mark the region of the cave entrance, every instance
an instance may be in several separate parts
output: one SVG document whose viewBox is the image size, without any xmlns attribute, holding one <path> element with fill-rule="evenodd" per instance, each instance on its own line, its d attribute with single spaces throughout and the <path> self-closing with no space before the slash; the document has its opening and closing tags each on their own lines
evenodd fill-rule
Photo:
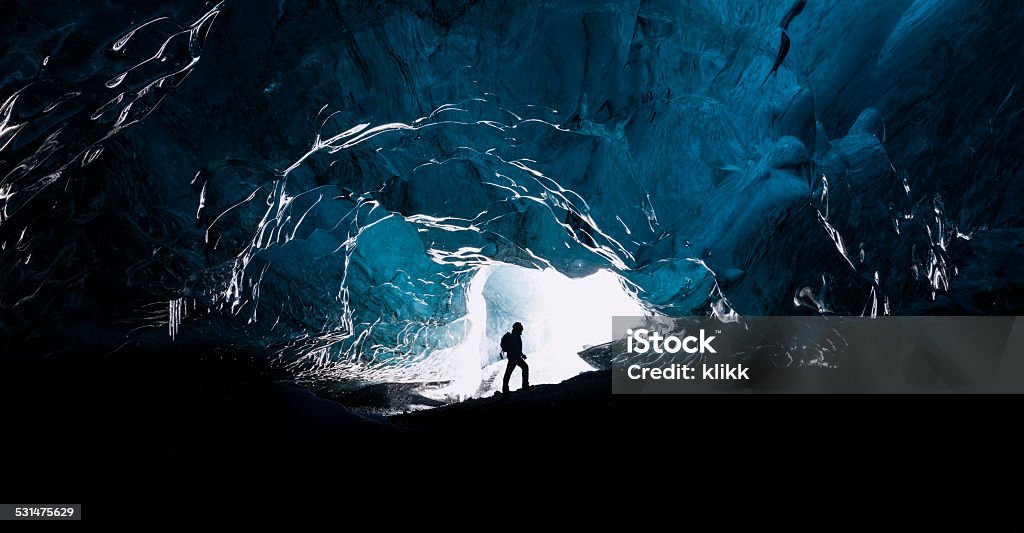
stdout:
<svg viewBox="0 0 1024 533">
<path fill-rule="evenodd" d="M 468 303 L 468 317 L 471 333 L 462 356 L 467 358 L 465 365 L 474 365 L 480 371 L 471 373 L 479 376 L 476 394 L 489 395 L 500 388 L 506 361 L 499 358 L 501 336 L 517 321 L 524 324 L 523 344 L 530 370 L 530 382 L 535 385 L 561 382 L 592 368 L 576 354 L 587 347 L 612 341 L 612 316 L 641 316 L 646 314 L 644 308 L 618 275 L 608 270 L 601 270 L 589 276 L 572 279 L 553 269 L 539 270 L 510 265 L 488 265 L 480 268 L 471 282 Z M 517 369 L 510 382 L 513 389 L 518 389 L 521 383 L 521 374 Z"/>
</svg>

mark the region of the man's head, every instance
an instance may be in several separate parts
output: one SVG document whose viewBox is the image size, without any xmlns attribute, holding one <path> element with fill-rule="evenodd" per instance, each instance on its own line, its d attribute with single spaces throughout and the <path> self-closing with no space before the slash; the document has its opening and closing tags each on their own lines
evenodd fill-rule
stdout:
<svg viewBox="0 0 1024 533">
<path fill-rule="evenodd" d="M 513 324 L 512 328 L 512 332 L 516 334 L 521 334 L 524 329 L 523 325 L 519 322 L 517 322 Z"/>
</svg>

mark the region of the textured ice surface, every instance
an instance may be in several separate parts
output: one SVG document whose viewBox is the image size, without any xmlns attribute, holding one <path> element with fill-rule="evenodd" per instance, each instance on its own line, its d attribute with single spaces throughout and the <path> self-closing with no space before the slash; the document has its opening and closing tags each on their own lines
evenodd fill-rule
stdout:
<svg viewBox="0 0 1024 533">
<path fill-rule="evenodd" d="M 669 314 L 1014 314 L 1022 309 L 1022 178 L 1024 13 L 1010 0 L 776 1 L 663 1 L 307 2 L 230 0 L 224 3 L 176 1 L 147 7 L 105 2 L 71 10 L 59 3 L 15 2 L 0 15 L 0 306 L 4 353 L 32 357 L 68 351 L 111 351 L 123 346 L 255 349 L 308 376 L 391 379 L 398 373 L 446 380 L 453 371 L 436 358 L 469 339 L 471 282 L 482 264 L 550 268 L 575 279 L 608 269 L 651 311 Z"/>
</svg>

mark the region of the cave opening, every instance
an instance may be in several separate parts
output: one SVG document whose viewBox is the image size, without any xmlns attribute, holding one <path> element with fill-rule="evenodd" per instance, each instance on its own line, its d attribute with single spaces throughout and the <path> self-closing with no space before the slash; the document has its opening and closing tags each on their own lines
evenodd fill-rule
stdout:
<svg viewBox="0 0 1024 533">
<path fill-rule="evenodd" d="M 461 397 L 490 395 L 501 389 L 503 373 L 507 362 L 500 356 L 500 338 L 516 322 L 524 323 L 523 346 L 530 369 L 530 382 L 535 385 L 558 383 L 592 369 L 577 353 L 588 347 L 612 341 L 612 316 L 643 316 L 649 313 L 632 288 L 617 274 L 605 268 L 582 278 L 571 278 L 553 269 L 534 269 L 505 264 L 480 266 L 470 281 L 467 304 L 468 335 L 456 353 L 458 370 L 448 393 Z M 520 388 L 521 374 L 517 369 L 511 380 L 512 389 Z"/>
</svg>

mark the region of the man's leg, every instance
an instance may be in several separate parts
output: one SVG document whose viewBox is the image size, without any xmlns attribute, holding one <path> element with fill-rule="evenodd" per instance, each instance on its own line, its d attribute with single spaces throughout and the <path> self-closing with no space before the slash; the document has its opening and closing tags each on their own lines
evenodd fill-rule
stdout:
<svg viewBox="0 0 1024 533">
<path fill-rule="evenodd" d="M 528 365 L 524 359 L 520 359 L 518 363 L 522 370 L 522 383 L 523 388 L 529 388 L 529 369 Z"/>
<path fill-rule="evenodd" d="M 503 392 L 508 394 L 509 390 L 509 381 L 516 364 L 513 358 L 509 358 L 504 375 L 503 380 Z"/>
</svg>

